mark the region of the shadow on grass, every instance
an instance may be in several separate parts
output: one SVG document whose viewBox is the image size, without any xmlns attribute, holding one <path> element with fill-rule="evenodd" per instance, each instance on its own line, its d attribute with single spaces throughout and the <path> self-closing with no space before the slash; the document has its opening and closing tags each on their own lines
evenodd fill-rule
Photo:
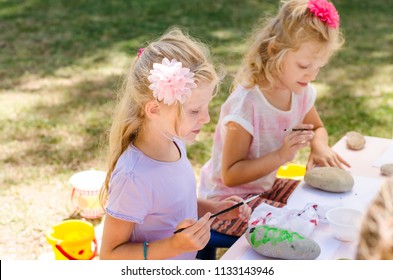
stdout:
<svg viewBox="0 0 393 280">
<path fill-rule="evenodd" d="M 84 58 L 90 58 L 84 63 L 93 64 L 105 59 L 106 52 L 115 51 L 121 51 L 133 56 L 139 47 L 143 46 L 146 40 L 150 40 L 162 33 L 170 26 L 175 25 L 185 26 L 192 33 L 215 44 L 226 43 L 230 40 L 237 40 L 251 24 L 252 20 L 267 10 L 272 10 L 274 1 L 269 1 L 263 4 L 249 0 L 243 1 L 241 5 L 238 1 L 210 1 L 206 0 L 180 1 L 165 0 L 137 1 L 96 1 L 92 0 L 78 1 L 61 0 L 57 1 L 36 0 L 32 1 L 0 1 L 0 26 L 2 30 L 0 35 L 1 63 L 4 67 L 0 73 L 0 77 L 7 82 L 2 84 L 2 88 L 9 88 L 18 84 L 19 78 L 27 73 L 33 73 L 37 76 L 54 75 L 57 69 L 79 63 Z M 216 30 L 232 30 L 236 36 L 225 38 L 218 38 L 209 31 Z"/>
<path fill-rule="evenodd" d="M 246 0 L 241 2 L 234 0 L 205 0 L 175 1 L 171 0 L 107 1 L 70 1 L 66 0 L 56 1 L 35 0 L 31 1 L 0 1 L 0 46 L 1 50 L 0 89 L 4 91 L 22 85 L 25 75 L 33 75 L 38 78 L 56 76 L 58 69 L 73 66 L 90 68 L 107 63 L 112 52 L 124 53 L 130 57 L 136 54 L 137 49 L 166 30 L 169 26 L 178 25 L 188 28 L 191 34 L 210 44 L 217 61 L 236 67 L 240 62 L 239 48 L 244 44 L 243 40 L 259 17 L 274 13 L 277 7 L 277 1 L 264 1 Z M 392 131 L 386 131 L 386 124 L 390 110 L 389 103 L 392 98 L 392 92 L 382 90 L 371 97 L 367 97 L 367 91 L 372 91 L 376 82 L 369 79 L 393 61 L 392 52 L 393 38 L 391 29 L 393 4 L 382 0 L 354 1 L 336 1 L 336 5 L 341 15 L 342 27 L 347 41 L 346 46 L 319 77 L 322 82 L 331 85 L 331 93 L 318 99 L 317 107 L 335 143 L 346 131 L 356 129 L 363 133 L 384 137 L 390 136 Z M 63 103 L 51 106 L 41 105 L 32 106 L 21 116 L 7 125 L 18 127 L 9 130 L 10 138 L 29 139 L 29 131 L 36 141 L 35 145 L 5 159 L 6 163 L 16 163 L 22 158 L 31 158 L 30 162 L 36 165 L 51 163 L 55 165 L 61 163 L 62 167 L 74 169 L 83 162 L 99 157 L 100 145 L 98 140 L 109 128 L 114 99 L 113 92 L 120 77 L 109 77 L 104 80 L 83 80 L 76 84 L 51 89 L 60 92 L 65 96 Z M 211 106 L 212 121 L 205 129 L 207 137 L 202 143 L 191 148 L 190 158 L 201 164 L 207 159 L 210 152 L 212 134 L 218 118 L 220 104 L 225 100 L 232 78 L 226 78 L 220 93 L 214 100 Z M 60 131 L 64 130 L 66 135 L 79 134 L 84 140 L 74 145 L 59 145 L 64 139 Z M 357 95 L 358 88 L 365 80 L 370 80 L 361 94 Z M 370 99 L 379 103 L 375 108 L 370 108 Z M 337 76 L 336 72 L 341 72 L 343 76 Z"/>
<path fill-rule="evenodd" d="M 28 142 L 34 138 L 30 145 L 26 146 L 4 159 L 4 164 L 13 164 L 14 166 L 30 164 L 36 166 L 53 165 L 63 170 L 52 169 L 53 173 L 61 172 L 65 169 L 75 171 L 79 169 L 83 162 L 88 162 L 101 156 L 105 134 L 110 125 L 110 118 L 114 105 L 115 96 L 113 95 L 115 84 L 119 78 L 110 76 L 106 80 L 94 81 L 83 80 L 77 84 L 50 89 L 55 93 L 60 90 L 60 94 L 67 92 L 63 101 L 55 104 L 39 104 L 28 109 L 21 115 L 11 121 L 0 121 L 1 125 L 6 128 L 10 139 Z M 73 141 L 73 137 L 78 138 Z"/>
</svg>

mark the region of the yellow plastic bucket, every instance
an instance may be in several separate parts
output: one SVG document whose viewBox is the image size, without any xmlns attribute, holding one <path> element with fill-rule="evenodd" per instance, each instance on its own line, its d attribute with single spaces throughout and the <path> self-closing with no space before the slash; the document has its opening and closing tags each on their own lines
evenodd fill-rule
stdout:
<svg viewBox="0 0 393 280">
<path fill-rule="evenodd" d="M 281 166 L 280 167 L 276 175 L 277 178 L 285 179 L 302 180 L 303 180 L 304 176 L 306 172 L 306 166 L 298 164 L 292 163 L 288 163 L 288 164 Z"/>
<path fill-rule="evenodd" d="M 46 235 L 47 241 L 51 244 L 54 251 L 56 261 L 57 260 L 92 260 L 97 254 L 97 243 L 95 238 L 94 227 L 92 224 L 86 221 L 78 220 L 67 220 L 54 225 L 50 231 Z"/>
</svg>

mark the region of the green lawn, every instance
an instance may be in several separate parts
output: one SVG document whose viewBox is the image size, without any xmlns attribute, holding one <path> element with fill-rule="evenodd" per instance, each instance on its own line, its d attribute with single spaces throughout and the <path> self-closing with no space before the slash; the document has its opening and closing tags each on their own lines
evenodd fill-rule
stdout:
<svg viewBox="0 0 393 280">
<path fill-rule="evenodd" d="M 4 259 L 35 259 L 49 248 L 43 234 L 50 226 L 69 216 L 73 209 L 69 202 L 70 190 L 68 180 L 75 172 L 93 168 L 105 170 L 106 137 L 121 78 L 138 49 L 173 25 L 184 26 L 194 36 L 209 44 L 216 63 L 227 66 L 228 74 L 218 95 L 211 104 L 212 121 L 201 133 L 200 142 L 190 146 L 188 153 L 197 175 L 201 166 L 210 156 L 213 135 L 220 106 L 228 94 L 228 89 L 241 58 L 245 38 L 259 17 L 273 14 L 277 8 L 278 1 L 266 0 L 187 0 L 113 0 L 109 1 L 87 0 L 11 0 L 0 0 L 0 202 L 2 206 L 0 212 L 0 256 Z M 346 38 L 346 45 L 320 74 L 316 83 L 319 93 L 316 106 L 328 130 L 332 145 L 348 131 L 355 130 L 366 135 L 391 138 L 393 134 L 393 2 L 382 0 L 335 0 L 335 4 L 341 16 L 341 25 Z M 307 150 L 303 150 L 297 160 L 304 163 Z"/>
</svg>

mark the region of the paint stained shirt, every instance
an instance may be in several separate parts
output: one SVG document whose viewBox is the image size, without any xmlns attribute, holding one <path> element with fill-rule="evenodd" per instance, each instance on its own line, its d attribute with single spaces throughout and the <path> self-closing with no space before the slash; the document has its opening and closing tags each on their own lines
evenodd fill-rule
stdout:
<svg viewBox="0 0 393 280">
<path fill-rule="evenodd" d="M 273 106 L 265 97 L 257 86 L 249 89 L 242 86 L 238 86 L 221 107 L 220 117 L 216 129 L 213 144 L 212 157 L 202 168 L 201 172 L 199 192 L 200 197 L 214 198 L 215 197 L 227 197 L 231 195 L 241 195 L 253 193 L 258 193 L 271 188 L 274 182 L 277 171 L 277 169 L 265 176 L 256 180 L 242 185 L 229 187 L 224 184 L 221 178 L 222 156 L 223 146 L 228 122 L 234 122 L 243 127 L 246 131 L 252 135 L 252 140 L 248 156 L 249 159 L 255 159 L 268 154 L 280 148 L 283 144 L 287 132 L 283 132 L 285 128 L 291 128 L 302 123 L 306 114 L 310 111 L 314 104 L 316 99 L 316 90 L 309 84 L 302 93 L 292 93 L 290 110 L 286 111 L 280 110 Z"/>
</svg>

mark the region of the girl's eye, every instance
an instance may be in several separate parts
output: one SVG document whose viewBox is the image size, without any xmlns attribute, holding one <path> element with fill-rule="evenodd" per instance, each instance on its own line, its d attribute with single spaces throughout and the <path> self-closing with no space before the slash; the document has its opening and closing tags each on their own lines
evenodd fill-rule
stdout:
<svg viewBox="0 0 393 280">
<path fill-rule="evenodd" d="M 198 114 L 199 112 L 199 110 L 191 110 L 191 113 L 194 114 Z"/>
<path fill-rule="evenodd" d="M 303 69 L 307 69 L 309 67 L 307 66 L 299 65 L 299 68 Z"/>
</svg>

